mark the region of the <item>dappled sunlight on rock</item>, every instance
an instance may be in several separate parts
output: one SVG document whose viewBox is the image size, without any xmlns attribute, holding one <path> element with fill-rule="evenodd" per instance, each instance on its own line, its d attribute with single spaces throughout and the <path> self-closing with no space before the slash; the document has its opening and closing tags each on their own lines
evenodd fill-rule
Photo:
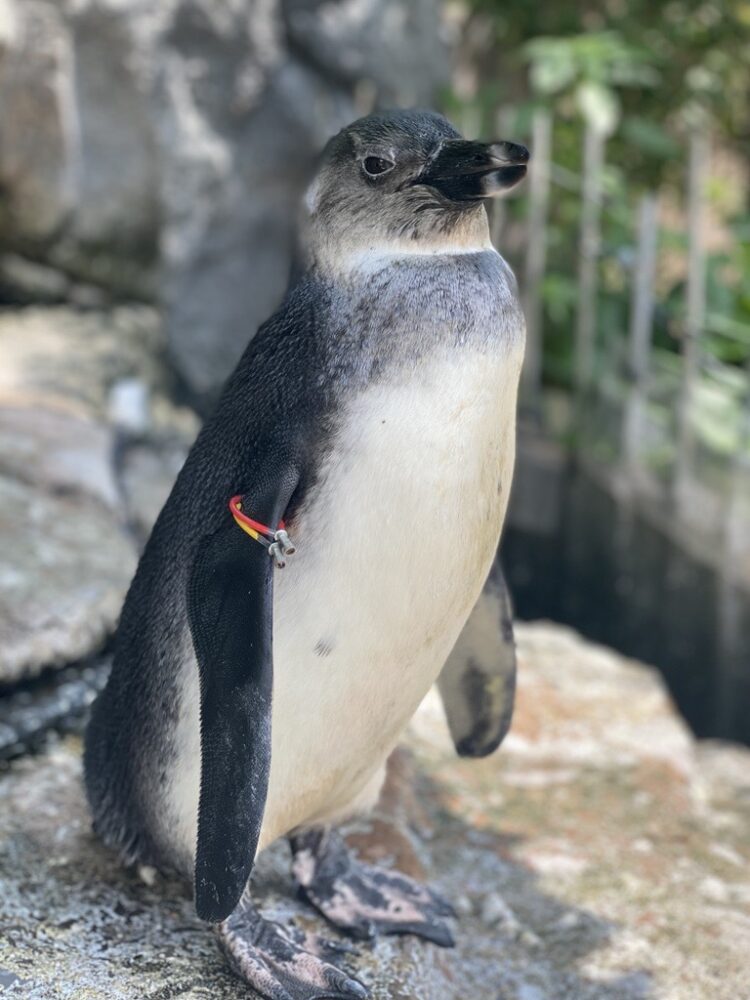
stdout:
<svg viewBox="0 0 750 1000">
<path fill-rule="evenodd" d="M 390 759 L 387 785 L 373 815 L 348 827 L 347 839 L 362 857 L 429 880 L 460 911 L 456 950 L 446 952 L 412 939 L 384 939 L 373 949 L 362 946 L 351 964 L 378 1000 L 463 1000 L 470 995 L 499 1000 L 690 1000 L 733 1000 L 742 995 L 750 936 L 750 842 L 750 751 L 718 744 L 695 745 L 675 715 L 654 671 L 586 643 L 569 631 L 552 625 L 519 626 L 520 684 L 515 728 L 500 752 L 482 761 L 456 759 L 437 697 L 431 693 L 416 716 L 405 746 Z M 81 790 L 80 745 L 72 738 L 39 757 L 18 761 L 0 780 L 0 923 L 12 929 L 0 943 L 0 973 L 20 980 L 28 1000 L 111 995 L 113 980 L 121 1000 L 178 995 L 239 1000 L 249 992 L 229 975 L 210 935 L 197 919 L 185 887 L 160 875 L 148 880 L 121 869 L 93 837 Z M 278 843 L 261 857 L 254 879 L 265 914 L 331 934 L 294 896 L 286 846 Z"/>
</svg>

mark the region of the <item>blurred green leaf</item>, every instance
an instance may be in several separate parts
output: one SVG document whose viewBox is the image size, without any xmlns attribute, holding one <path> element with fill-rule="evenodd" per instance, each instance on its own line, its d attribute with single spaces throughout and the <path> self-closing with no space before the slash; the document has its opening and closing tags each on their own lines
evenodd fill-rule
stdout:
<svg viewBox="0 0 750 1000">
<path fill-rule="evenodd" d="M 576 93 L 577 103 L 583 116 L 592 127 L 599 133 L 606 136 L 610 135 L 616 128 L 620 112 L 619 103 L 615 94 L 611 89 L 599 83 L 592 81 L 585 81 L 578 86 Z"/>
<path fill-rule="evenodd" d="M 665 160 L 677 160 L 684 156 L 684 149 L 666 129 L 663 124 L 638 115 L 630 115 L 623 120 L 621 128 L 621 134 L 623 138 L 650 156 Z"/>
</svg>

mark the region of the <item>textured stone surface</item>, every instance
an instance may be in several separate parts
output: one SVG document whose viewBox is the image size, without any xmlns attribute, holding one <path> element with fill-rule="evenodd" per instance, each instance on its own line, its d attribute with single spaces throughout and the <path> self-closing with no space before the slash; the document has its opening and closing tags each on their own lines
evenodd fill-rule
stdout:
<svg viewBox="0 0 750 1000">
<path fill-rule="evenodd" d="M 48 671 L 41 677 L 17 690 L 5 693 L 0 698 L 0 761 L 7 761 L 44 748 L 57 733 L 82 732 L 89 707 L 97 693 L 104 685 L 109 668 L 109 658 L 99 657 L 68 667 L 61 671 Z"/>
<path fill-rule="evenodd" d="M 136 552 L 174 478 L 197 426 L 193 415 L 171 405 L 165 395 L 166 379 L 160 359 L 161 329 L 154 310 L 144 307 L 119 308 L 102 312 L 36 308 L 0 314 L 0 516 L 0 684 L 9 684 L 84 657 L 101 646 L 112 632 L 135 565 Z M 141 453 L 158 447 L 160 459 L 128 468 L 127 485 L 121 467 L 127 462 L 128 444 L 134 434 Z M 9 733 L 5 742 L 13 746 L 17 740 Z"/>
<path fill-rule="evenodd" d="M 58 665 L 81 658 L 102 644 L 116 623 L 122 599 L 135 567 L 135 549 L 118 518 L 95 499 L 82 494 L 76 496 L 47 494 L 29 482 L 0 475 L 0 543 L 3 553 L 0 574 L 0 681 L 6 684 L 36 673 L 44 667 Z"/>
<path fill-rule="evenodd" d="M 113 436 L 109 428 L 88 418 L 75 414 L 33 407 L 0 405 L 0 470 L 6 475 L 26 483 L 35 490 L 55 494 L 86 493 L 101 500 L 106 506 L 115 507 L 118 502 L 118 491 L 112 466 Z"/>
<path fill-rule="evenodd" d="M 487 761 L 456 761 L 436 697 L 430 696 L 419 712 L 408 741 L 412 752 L 396 755 L 383 801 L 374 817 L 350 830 L 350 841 L 369 858 L 427 877 L 454 900 L 461 913 L 456 950 L 446 952 L 413 940 L 380 942 L 373 951 L 363 947 L 353 964 L 378 1000 L 653 1000 L 744 1000 L 750 975 L 750 751 L 735 747 L 695 744 L 677 718 L 655 673 L 552 626 L 520 627 L 520 683 L 517 716 L 505 748 Z M 80 787 L 79 745 L 70 739 L 43 757 L 16 762 L 0 780 L 0 926 L 0 983 L 7 983 L 5 996 L 42 1000 L 248 998 L 249 992 L 228 975 L 209 933 L 198 923 L 182 886 L 159 877 L 152 886 L 118 868 L 91 836 Z M 263 858 L 255 881 L 268 913 L 320 926 L 292 897 L 287 851 L 279 844 Z"/>
<path fill-rule="evenodd" d="M 0 401 L 34 405 L 49 410 L 81 414 L 100 421 L 106 419 L 110 391 L 116 382 L 127 377 L 138 377 L 152 390 L 164 390 L 164 367 L 159 357 L 164 349 L 163 328 L 154 308 L 135 305 L 106 310 L 78 310 L 64 307 L 36 308 L 0 312 L 0 344 L 3 360 L 0 370 Z"/>
<path fill-rule="evenodd" d="M 121 482 L 131 520 L 131 525 L 141 542 L 145 543 L 151 528 L 168 496 L 174 481 L 186 457 L 187 449 L 184 439 L 174 439 L 137 444 L 127 449 L 123 457 L 121 472 Z"/>
<path fill-rule="evenodd" d="M 445 75 L 438 0 L 339 0 L 334 4 L 315 0 L 162 0 L 157 5 L 128 0 L 0 0 L 0 179 L 6 208 L 0 218 L 0 248 L 20 249 L 76 278 L 132 298 L 164 300 L 170 344 L 181 372 L 197 395 L 213 394 L 262 320 L 270 314 L 283 292 L 291 265 L 298 200 L 320 148 L 329 135 L 375 102 L 428 104 Z M 28 275 L 20 282 L 45 283 L 51 295 L 50 275 Z"/>
<path fill-rule="evenodd" d="M 0 106 L 0 175 L 7 197 L 0 220 L 4 228 L 21 231 L 31 239 L 44 238 L 58 230 L 71 206 L 73 195 L 73 131 L 70 113 L 73 96 L 73 50 L 71 37 L 65 30 L 59 5 L 31 0 L 23 5 L 11 0 L 0 2 L 0 92 L 4 96 Z"/>
</svg>

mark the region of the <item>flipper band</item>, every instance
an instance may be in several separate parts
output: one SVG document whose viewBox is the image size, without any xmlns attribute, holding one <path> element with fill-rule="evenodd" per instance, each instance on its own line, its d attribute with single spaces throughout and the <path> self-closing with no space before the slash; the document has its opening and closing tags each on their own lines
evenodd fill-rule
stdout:
<svg viewBox="0 0 750 1000">
<path fill-rule="evenodd" d="M 260 522 L 253 519 L 242 512 L 242 495 L 235 495 L 229 502 L 229 509 L 237 525 L 252 538 L 267 548 L 275 541 L 276 532 Z M 285 524 L 281 520 L 278 530 L 284 530 Z"/>
</svg>

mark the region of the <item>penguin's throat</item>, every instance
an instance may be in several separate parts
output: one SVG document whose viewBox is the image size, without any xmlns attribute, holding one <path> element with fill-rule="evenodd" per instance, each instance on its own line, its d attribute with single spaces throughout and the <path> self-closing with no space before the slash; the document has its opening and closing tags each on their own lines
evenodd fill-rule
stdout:
<svg viewBox="0 0 750 1000">
<path fill-rule="evenodd" d="M 353 249 L 345 255 L 339 256 L 324 269 L 335 275 L 350 276 L 355 273 L 370 273 L 401 262 L 405 265 L 431 258 L 463 258 L 470 255 L 496 253 L 490 241 L 473 244 L 457 245 L 450 243 L 433 243 L 429 244 L 417 243 L 398 243 L 375 245 Z"/>
<path fill-rule="evenodd" d="M 342 234 L 337 234 L 335 239 L 323 239 L 312 248 L 312 256 L 320 269 L 332 275 L 344 275 L 361 270 L 369 271 L 402 259 L 407 263 L 415 258 L 448 257 L 457 257 L 494 251 L 486 213 L 482 207 L 481 213 L 460 220 L 455 224 L 445 228 L 434 227 L 419 235 L 406 229 L 407 235 L 392 235 L 376 231 L 362 232 L 358 229 Z"/>
</svg>

